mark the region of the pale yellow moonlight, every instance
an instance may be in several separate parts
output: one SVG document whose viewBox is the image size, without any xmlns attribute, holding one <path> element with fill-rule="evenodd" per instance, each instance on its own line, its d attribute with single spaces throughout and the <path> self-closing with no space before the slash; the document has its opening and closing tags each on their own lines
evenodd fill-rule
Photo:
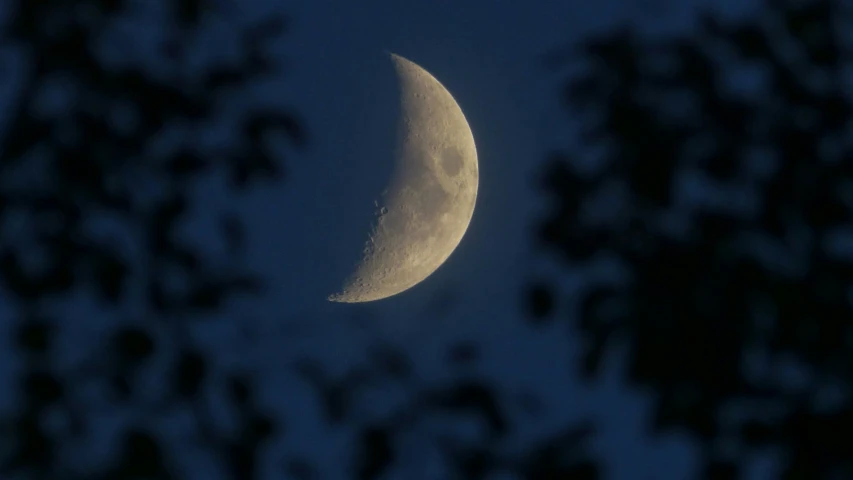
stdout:
<svg viewBox="0 0 853 480">
<path fill-rule="evenodd" d="M 477 154 L 473 135 L 462 111 L 448 90 L 426 70 L 406 59 L 391 53 L 400 86 L 400 114 L 394 169 L 389 186 L 377 203 L 377 216 L 371 228 L 363 257 L 352 274 L 344 283 L 341 291 L 329 297 L 330 301 L 350 303 L 374 301 L 395 295 L 420 283 L 444 263 L 459 244 L 469 225 L 474 211 L 479 179 Z"/>
</svg>

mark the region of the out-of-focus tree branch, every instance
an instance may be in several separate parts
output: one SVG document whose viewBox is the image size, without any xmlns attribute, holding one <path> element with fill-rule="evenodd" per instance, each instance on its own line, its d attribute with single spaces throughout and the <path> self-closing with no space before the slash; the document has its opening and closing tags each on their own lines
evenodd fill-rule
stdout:
<svg viewBox="0 0 853 480">
<path fill-rule="evenodd" d="M 853 273 L 848 246 L 852 216 L 853 156 L 849 141 L 853 105 L 844 71 L 850 71 L 852 47 L 844 32 L 852 27 L 840 1 L 816 0 L 804 2 L 768 1 L 758 17 L 726 22 L 709 13 L 700 15 L 696 30 L 665 40 L 649 40 L 628 29 L 587 40 L 578 52 L 586 66 L 582 74 L 565 82 L 562 96 L 573 115 L 583 115 L 582 148 L 553 155 L 542 186 L 555 200 L 553 213 L 541 221 L 537 237 L 543 247 L 573 267 L 607 256 L 618 261 L 628 275 L 594 287 L 579 299 L 577 323 L 587 348 L 579 369 L 590 378 L 597 376 L 604 357 L 619 343 L 627 346 L 629 381 L 654 393 L 654 431 L 685 430 L 702 445 L 706 461 L 700 478 L 739 478 L 751 456 L 763 449 L 778 451 L 783 459 L 781 478 L 846 478 L 853 475 L 853 443 L 847 440 L 853 417 L 850 382 L 853 377 L 853 307 L 850 295 Z M 531 305 L 552 305 L 559 289 L 541 283 L 528 292 Z M 606 153 L 593 171 L 579 169 L 588 146 L 605 147 Z M 537 317 L 551 318 L 549 309 L 539 309 Z"/>
</svg>

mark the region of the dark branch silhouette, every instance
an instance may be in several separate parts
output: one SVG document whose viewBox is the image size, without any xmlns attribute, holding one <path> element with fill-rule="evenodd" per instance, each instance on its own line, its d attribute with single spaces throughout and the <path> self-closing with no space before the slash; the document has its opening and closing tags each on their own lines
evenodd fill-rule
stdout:
<svg viewBox="0 0 853 480">
<path fill-rule="evenodd" d="M 767 450 L 779 453 L 783 479 L 853 479 L 853 383 L 853 258 L 850 247 L 853 219 L 853 150 L 849 141 L 853 108 L 849 79 L 853 49 L 847 34 L 853 27 L 852 11 L 842 1 L 816 0 L 799 2 L 768 1 L 759 17 L 727 22 L 707 12 L 690 33 L 664 39 L 647 39 L 627 28 L 582 43 L 583 73 L 566 81 L 562 97 L 568 110 L 582 119 L 581 142 L 606 153 L 594 162 L 585 150 L 555 152 L 544 177 L 544 189 L 555 198 L 553 212 L 541 222 L 537 239 L 570 269 L 605 257 L 616 258 L 625 271 L 621 278 L 594 286 L 580 298 L 577 325 L 587 346 L 580 369 L 588 378 L 596 375 L 604 357 L 614 348 L 627 347 L 630 382 L 654 394 L 653 430 L 686 432 L 701 445 L 705 463 L 698 477 L 710 479 L 740 478 L 751 455 Z M 557 289 L 544 283 L 531 288 L 528 297 L 535 318 L 549 318 Z M 551 57 L 552 67 L 566 64 L 565 56 Z"/>
<path fill-rule="evenodd" d="M 199 442 L 213 451 L 232 478 L 254 479 L 262 444 L 279 426 L 255 404 L 253 378 L 236 374 L 230 380 L 234 407 L 239 413 L 238 435 L 227 436 L 205 409 L 202 385 L 211 384 L 210 364 L 188 335 L 189 321 L 214 312 L 235 295 L 259 292 L 262 280 L 239 265 L 241 222 L 225 210 L 220 214 L 233 256 L 223 259 L 211 258 L 176 233 L 192 205 L 191 186 L 209 172 L 224 171 L 235 189 L 247 188 L 259 180 L 279 178 L 284 170 L 280 154 L 274 154 L 269 143 L 276 135 L 298 148 L 306 143 L 306 133 L 296 115 L 281 107 L 250 106 L 237 123 L 240 135 L 234 145 L 206 150 L 193 139 L 219 117 L 219 105 L 251 87 L 252 81 L 277 72 L 278 64 L 263 51 L 267 42 L 287 30 L 287 17 L 271 17 L 245 27 L 236 40 L 241 59 L 190 70 L 187 66 L 196 53 L 189 48 L 210 15 L 229 15 L 212 1 L 126 2 L 121 0 L 17 1 L 3 4 L 11 13 L 0 40 L 26 60 L 18 70 L 6 69 L 4 81 L 23 79 L 7 107 L 0 145 L 0 291 L 14 317 L 14 345 L 22 360 L 15 392 L 16 408 L 0 415 L 0 477 L 42 479 L 119 479 L 186 478 L 177 467 L 181 456 L 167 448 L 154 425 L 164 410 L 190 407 L 196 415 Z M 97 440 L 92 427 L 100 415 L 116 410 L 130 412 L 133 419 L 121 432 L 113 456 L 102 462 L 81 463 Z M 79 365 L 60 364 L 58 349 L 65 330 L 88 322 L 105 329 L 106 335 L 80 339 L 91 352 Z M 103 319 L 75 318 L 66 311 L 63 303 L 80 296 L 93 298 L 104 310 Z M 164 392 L 151 392 L 139 384 L 155 357 L 172 357 L 172 367 L 161 373 Z M 121 29 L 128 22 L 146 26 L 150 34 L 142 41 Z M 104 393 L 103 404 L 85 397 L 93 386 Z M 156 55 L 156 66 L 146 63 L 149 49 Z M 164 148 L 169 136 L 179 140 Z"/>
</svg>

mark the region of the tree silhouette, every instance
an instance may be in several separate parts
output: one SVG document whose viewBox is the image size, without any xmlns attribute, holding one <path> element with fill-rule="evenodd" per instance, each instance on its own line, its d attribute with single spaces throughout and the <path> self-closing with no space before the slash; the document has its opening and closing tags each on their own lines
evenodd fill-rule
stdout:
<svg viewBox="0 0 853 480">
<path fill-rule="evenodd" d="M 230 145 L 210 148 L 194 140 L 219 118 L 222 105 L 263 77 L 275 74 L 279 64 L 265 53 L 266 44 L 287 29 L 287 17 L 270 17 L 247 25 L 234 40 L 222 39 L 240 51 L 240 58 L 189 68 L 196 53 L 191 47 L 212 16 L 231 15 L 224 1 L 127 2 L 122 0 L 40 1 L 5 1 L 8 13 L 1 42 L 25 59 L 19 69 L 7 68 L 3 79 L 19 87 L 6 107 L 6 122 L 0 134 L 0 287 L 14 330 L 14 345 L 21 360 L 17 376 L 16 405 L 0 417 L 0 474 L 3 478 L 86 479 L 182 478 L 175 452 L 168 449 L 153 426 L 165 410 L 190 406 L 196 413 L 199 442 L 216 451 L 232 478 L 253 479 L 261 444 L 280 426 L 254 404 L 252 377 L 230 373 L 234 408 L 241 412 L 237 438 L 225 436 L 205 414 L 200 387 L 209 381 L 210 364 L 189 336 L 190 321 L 214 312 L 234 295 L 256 293 L 262 286 L 259 278 L 239 265 L 239 252 L 226 259 L 214 258 L 177 233 L 192 206 L 192 185 L 211 172 L 225 172 L 235 192 L 283 173 L 281 156 L 271 148 L 277 137 L 298 148 L 306 142 L 305 130 L 292 112 L 278 106 L 252 105 L 237 118 L 238 139 Z M 104 334 L 87 340 L 90 354 L 76 365 L 61 364 L 57 346 L 70 327 L 89 320 L 69 315 L 66 302 L 80 296 L 93 299 L 102 309 Z M 96 436 L 93 424 L 109 408 L 134 412 L 108 460 L 85 463 Z M 140 385 L 140 372 L 164 354 L 172 365 L 160 374 L 172 391 L 152 392 Z M 242 225 L 232 213 L 220 213 L 223 238 L 238 248 Z M 88 387 L 105 392 L 107 406 L 86 398 Z M 146 29 L 143 40 L 128 33 L 128 24 Z"/>
<path fill-rule="evenodd" d="M 541 222 L 536 239 L 569 268 L 581 268 L 607 258 L 617 260 L 621 273 L 591 287 L 578 300 L 577 324 L 586 345 L 580 369 L 587 378 L 595 377 L 606 354 L 616 348 L 627 348 L 629 382 L 654 394 L 653 432 L 686 431 L 703 449 L 702 479 L 740 478 L 752 454 L 774 451 L 783 464 L 779 479 L 853 479 L 853 261 L 849 244 L 853 214 L 853 150 L 849 141 L 853 108 L 848 79 L 853 49 L 845 35 L 853 26 L 843 1 L 767 1 L 759 16 L 727 21 L 706 11 L 690 34 L 651 39 L 625 27 L 582 43 L 583 72 L 566 80 L 562 99 L 567 110 L 580 117 L 582 142 L 596 151 L 562 149 L 551 157 L 542 185 L 554 199 L 553 210 Z M 527 297 L 535 318 L 549 318 L 558 288 L 544 282 L 529 289 Z M 555 53 L 547 60 L 553 68 L 567 65 L 566 55 Z"/>
<path fill-rule="evenodd" d="M 319 362 L 307 359 L 296 364 L 298 374 L 314 387 L 328 423 L 335 426 L 355 426 L 355 447 L 351 454 L 351 469 L 348 478 L 363 480 L 385 478 L 438 478 L 484 480 L 498 474 L 512 474 L 525 480 L 562 479 L 594 480 L 599 478 L 599 467 L 592 459 L 587 442 L 593 431 L 592 425 L 581 423 L 566 426 L 556 434 L 530 442 L 520 448 L 508 449 L 504 443 L 525 420 L 514 413 L 519 403 L 510 391 L 493 378 L 471 374 L 468 368 L 479 348 L 467 342 L 450 346 L 446 360 L 449 371 L 462 372 L 449 381 L 429 381 L 421 376 L 401 347 L 376 341 L 369 347 L 368 361 L 337 376 L 329 374 Z M 387 394 L 390 388 L 405 392 L 404 399 L 377 416 L 362 398 L 377 398 L 370 393 Z M 478 426 L 475 435 L 460 433 L 458 425 L 469 425 L 473 422 Z M 293 475 L 298 478 L 314 478 L 307 475 Z M 541 412 L 532 408 L 534 416 Z"/>
</svg>

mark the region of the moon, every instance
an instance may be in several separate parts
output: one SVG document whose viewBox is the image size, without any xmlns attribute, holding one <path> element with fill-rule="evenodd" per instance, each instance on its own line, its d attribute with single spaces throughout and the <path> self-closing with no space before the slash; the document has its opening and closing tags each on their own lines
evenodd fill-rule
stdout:
<svg viewBox="0 0 853 480">
<path fill-rule="evenodd" d="M 330 301 L 348 303 L 369 302 L 393 296 L 409 289 L 423 281 L 441 266 L 457 247 L 469 226 L 475 207 L 479 178 L 477 154 L 472 132 L 460 107 L 445 87 L 427 71 L 409 60 L 392 53 L 390 58 L 394 65 L 400 87 L 400 109 L 393 171 L 388 187 L 376 202 L 376 214 L 361 258 L 339 292 L 327 297 Z"/>
</svg>

